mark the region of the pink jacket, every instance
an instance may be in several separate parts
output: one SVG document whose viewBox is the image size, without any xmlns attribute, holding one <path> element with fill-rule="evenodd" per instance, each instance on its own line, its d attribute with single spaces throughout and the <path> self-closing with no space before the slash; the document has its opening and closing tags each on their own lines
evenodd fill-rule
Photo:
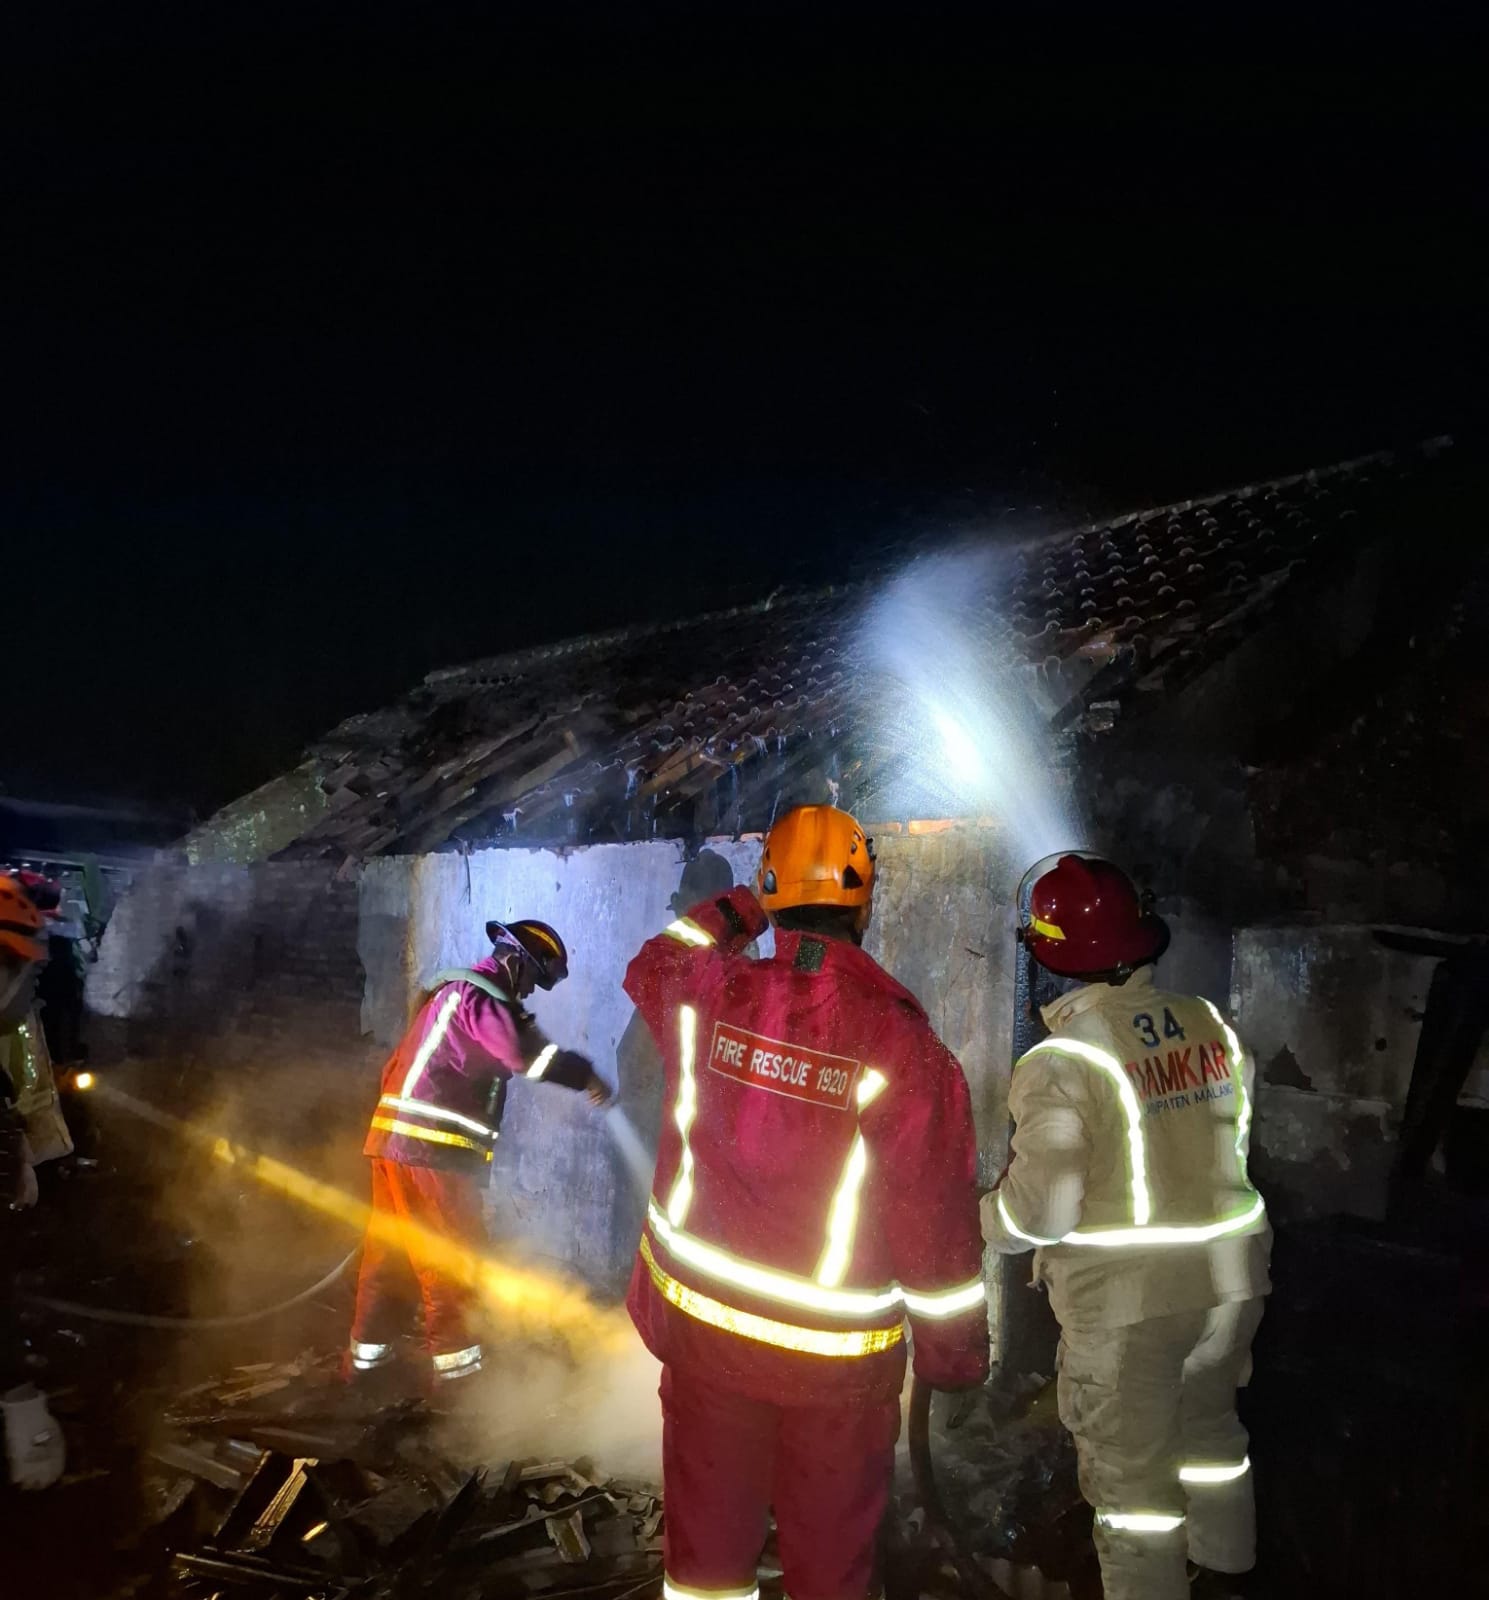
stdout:
<svg viewBox="0 0 1489 1600">
<path fill-rule="evenodd" d="M 380 1097 L 363 1151 L 368 1156 L 422 1166 L 482 1170 L 491 1159 L 500 1124 L 508 1079 L 516 1073 L 579 1090 L 587 1084 L 592 1069 L 586 1057 L 551 1044 L 521 1005 L 510 997 L 511 985 L 504 961 L 492 955 L 469 969 L 439 974 L 433 991 L 383 1068 Z"/>
</svg>

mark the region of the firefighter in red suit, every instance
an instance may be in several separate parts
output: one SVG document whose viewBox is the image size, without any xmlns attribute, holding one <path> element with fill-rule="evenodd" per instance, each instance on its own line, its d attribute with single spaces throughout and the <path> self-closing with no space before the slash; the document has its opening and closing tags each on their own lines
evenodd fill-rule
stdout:
<svg viewBox="0 0 1489 1600">
<path fill-rule="evenodd" d="M 407 1315 L 410 1267 L 416 1276 L 424 1313 L 424 1334 L 437 1381 L 471 1376 L 481 1368 L 482 1348 L 468 1321 L 474 1291 L 420 1256 L 420 1231 L 480 1251 L 485 1239 L 482 1199 L 509 1078 L 518 1074 L 586 1092 L 600 1105 L 610 1093 L 584 1056 L 549 1043 L 521 1004 L 537 987 L 550 990 L 567 975 L 567 951 L 557 932 L 542 922 L 487 923 L 493 953 L 472 968 L 439 972 L 403 1039 L 383 1069 L 380 1097 L 363 1152 L 372 1159 L 373 1209 L 414 1224 L 404 1241 L 395 1242 L 370 1229 L 364 1244 L 348 1361 L 353 1372 L 371 1372 L 391 1362 Z"/>
<path fill-rule="evenodd" d="M 765 842 L 756 896 L 742 886 L 702 902 L 640 950 L 624 981 L 663 1052 L 666 1083 L 656 1174 L 627 1304 L 643 1340 L 663 1364 L 666 1600 L 751 1600 L 771 1508 L 791 1600 L 865 1600 L 878 1592 L 877 1537 L 890 1486 L 910 1323 L 916 1374 L 937 1388 L 977 1386 L 988 1371 L 988 1340 L 975 1181 L 975 1140 L 966 1079 L 918 1002 L 858 947 L 869 917 L 875 870 L 871 841 L 845 811 L 803 806 L 778 821 Z M 753 962 L 742 953 L 773 922 L 775 956 Z"/>
</svg>

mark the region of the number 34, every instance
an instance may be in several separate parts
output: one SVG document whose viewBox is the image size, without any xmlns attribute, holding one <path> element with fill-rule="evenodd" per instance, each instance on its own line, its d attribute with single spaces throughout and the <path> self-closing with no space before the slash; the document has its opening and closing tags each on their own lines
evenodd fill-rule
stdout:
<svg viewBox="0 0 1489 1600">
<path fill-rule="evenodd" d="M 1143 1044 L 1149 1048 L 1158 1048 L 1161 1042 L 1155 1027 L 1154 1017 L 1149 1013 L 1138 1013 L 1132 1019 L 1132 1024 Z M 1164 1008 L 1162 1016 L 1163 1038 L 1185 1040 L 1186 1034 L 1169 1008 Z"/>
</svg>

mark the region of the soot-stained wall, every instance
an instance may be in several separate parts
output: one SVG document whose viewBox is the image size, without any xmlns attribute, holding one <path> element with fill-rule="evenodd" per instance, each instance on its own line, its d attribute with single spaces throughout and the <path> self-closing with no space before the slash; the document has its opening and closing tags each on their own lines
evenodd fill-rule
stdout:
<svg viewBox="0 0 1489 1600">
<path fill-rule="evenodd" d="M 1256 1058 L 1258 1087 L 1251 1170 L 1275 1214 L 1385 1216 L 1389 1181 L 1435 960 L 1385 948 L 1366 927 L 1319 926 L 1241 930 L 1236 936 L 1232 1004 L 1237 1027 Z"/>
<path fill-rule="evenodd" d="M 140 1087 L 164 1106 L 227 1117 L 226 1132 L 283 1151 L 357 1144 L 376 1094 L 375 1050 L 359 1026 L 365 973 L 358 955 L 358 885 L 326 863 L 194 864 L 168 857 L 139 872 L 115 909 L 87 978 L 87 1039 L 97 1062 L 129 1057 L 141 1064 Z M 337 1172 L 355 1170 L 355 1162 L 336 1162 Z"/>
<path fill-rule="evenodd" d="M 554 922 L 571 946 L 571 978 L 550 994 L 536 995 L 532 1006 L 550 1035 L 591 1055 L 652 1147 L 660 1104 L 654 1058 L 620 985 L 627 963 L 642 943 L 675 916 L 686 860 L 680 843 L 595 846 L 568 853 L 515 850 L 373 860 L 361 879 L 360 948 L 368 976 L 363 1021 L 382 1043 L 392 1043 L 404 1023 L 411 998 L 433 972 L 483 954 L 485 919 L 530 915 Z M 866 948 L 925 1003 L 934 1025 L 966 1067 L 979 1131 L 982 1170 L 995 1174 L 1006 1153 L 1006 1111 L 1012 1000 L 1008 860 L 993 830 L 959 829 L 931 835 L 879 833 L 880 888 Z M 515 1247 L 565 1262 L 598 1286 L 617 1289 L 629 1270 L 641 1217 L 638 1195 L 603 1120 L 578 1096 L 521 1082 L 513 1087 L 494 1168 L 490 1206 L 494 1231 Z M 711 841 L 707 847 L 737 883 L 751 880 L 758 860 L 757 842 Z"/>
</svg>

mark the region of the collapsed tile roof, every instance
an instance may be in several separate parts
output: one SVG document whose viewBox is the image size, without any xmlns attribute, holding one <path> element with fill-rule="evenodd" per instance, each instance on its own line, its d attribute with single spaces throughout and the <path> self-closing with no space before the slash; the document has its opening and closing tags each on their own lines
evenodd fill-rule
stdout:
<svg viewBox="0 0 1489 1600">
<path fill-rule="evenodd" d="M 759 829 L 783 795 L 871 805 L 903 757 L 861 713 L 879 691 L 858 630 L 880 584 L 876 581 L 785 596 L 669 624 L 619 629 L 435 672 L 396 706 L 350 718 L 311 748 L 274 826 L 263 824 L 268 789 L 229 808 L 207 827 L 264 840 L 262 853 L 373 855 L 503 843 L 578 843 Z M 1360 545 L 1403 527 L 1402 506 L 1450 441 L 1437 439 L 1408 452 L 1381 454 L 1002 546 L 996 592 L 978 616 L 978 648 L 1019 665 L 1053 732 L 1090 736 L 1139 714 L 1203 672 L 1257 628 L 1282 593 Z"/>
</svg>

